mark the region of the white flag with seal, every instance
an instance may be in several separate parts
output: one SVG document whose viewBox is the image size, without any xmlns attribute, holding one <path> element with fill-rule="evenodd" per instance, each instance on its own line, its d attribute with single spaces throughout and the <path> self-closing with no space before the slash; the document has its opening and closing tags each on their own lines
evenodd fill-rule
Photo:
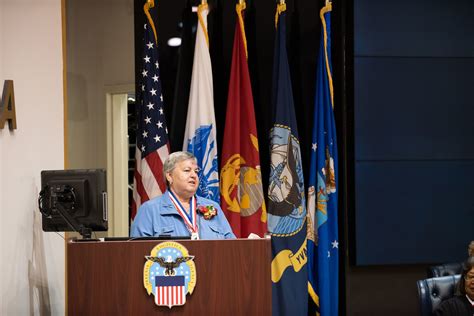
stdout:
<svg viewBox="0 0 474 316">
<path fill-rule="evenodd" d="M 198 17 L 198 23 L 190 92 L 189 102 L 186 127 L 183 145 L 183 150 L 193 153 L 198 160 L 200 184 L 197 193 L 200 196 L 211 199 L 219 203 L 218 157 L 217 152 L 216 129 L 213 95 L 213 87 L 212 70 L 209 49 L 209 39 L 207 31 L 207 17 L 209 10 L 207 4 L 200 4 L 197 11 Z"/>
</svg>

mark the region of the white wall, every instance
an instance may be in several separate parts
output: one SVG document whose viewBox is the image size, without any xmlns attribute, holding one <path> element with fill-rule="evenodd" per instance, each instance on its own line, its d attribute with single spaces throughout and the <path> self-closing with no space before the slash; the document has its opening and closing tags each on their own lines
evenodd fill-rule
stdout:
<svg viewBox="0 0 474 316">
<path fill-rule="evenodd" d="M 62 169 L 64 165 L 63 93 L 61 4 L 61 0 L 0 0 L 0 82 L 2 86 L 5 79 L 14 79 L 17 124 L 18 130 L 11 132 L 7 128 L 0 131 L 0 254 L 1 258 L 0 279 L 0 315 L 64 315 L 65 298 L 64 241 L 59 234 L 42 232 L 37 207 L 37 200 L 40 184 L 40 171 L 46 169 Z"/>
<path fill-rule="evenodd" d="M 68 129 L 67 133 L 68 145 L 68 167 L 73 168 L 107 168 L 106 110 L 106 91 L 110 90 L 110 86 L 123 85 L 134 85 L 134 36 L 133 13 L 133 0 L 66 0 L 67 16 L 67 57 L 68 111 Z"/>
</svg>

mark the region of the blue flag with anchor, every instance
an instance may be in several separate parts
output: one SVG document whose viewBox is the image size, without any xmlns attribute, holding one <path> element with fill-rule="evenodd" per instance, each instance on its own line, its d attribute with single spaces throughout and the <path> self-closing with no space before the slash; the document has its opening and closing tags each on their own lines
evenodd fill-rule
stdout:
<svg viewBox="0 0 474 316">
<path fill-rule="evenodd" d="M 273 70 L 273 89 L 272 94 L 273 126 L 270 133 L 271 166 L 268 193 L 268 230 L 272 237 L 272 309 L 273 315 L 306 315 L 308 308 L 307 281 L 306 230 L 306 213 L 304 191 L 304 183 L 299 140 L 298 135 L 289 67 L 286 48 L 286 6 L 283 2 L 277 5 L 275 50 Z"/>
<path fill-rule="evenodd" d="M 308 288 L 310 300 L 310 308 L 314 305 L 321 316 L 338 315 L 338 279 L 339 273 L 338 232 L 338 205 L 337 182 L 338 170 L 336 132 L 334 114 L 331 56 L 331 25 L 330 21 L 331 3 L 327 3 L 325 7 L 321 9 L 320 15 L 322 22 L 320 49 L 317 67 L 316 93 L 315 102 L 314 120 L 308 194 Z"/>
</svg>

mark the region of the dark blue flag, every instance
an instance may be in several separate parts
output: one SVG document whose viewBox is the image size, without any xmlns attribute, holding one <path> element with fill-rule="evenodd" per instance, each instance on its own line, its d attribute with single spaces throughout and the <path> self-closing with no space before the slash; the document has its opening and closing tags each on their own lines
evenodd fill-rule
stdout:
<svg viewBox="0 0 474 316">
<path fill-rule="evenodd" d="M 338 245 L 337 168 L 337 152 L 336 133 L 333 109 L 333 87 L 332 83 L 330 13 L 332 8 L 329 2 L 320 12 L 322 27 L 316 86 L 314 120 L 308 194 L 308 264 L 309 280 L 308 289 L 311 300 L 317 307 L 321 316 L 338 315 L 338 276 L 339 262 Z"/>
<path fill-rule="evenodd" d="M 286 48 L 286 4 L 277 4 L 276 26 L 277 32 L 276 36 L 273 75 L 273 92 L 272 96 L 273 118 L 273 126 L 270 133 L 271 166 L 268 193 L 269 197 L 268 220 L 268 230 L 272 236 L 272 280 L 273 284 L 272 293 L 272 305 L 273 315 L 306 315 L 308 304 L 307 288 L 306 223 L 306 214 L 304 192 L 304 183 L 300 149 L 295 114 L 291 81 Z"/>
</svg>

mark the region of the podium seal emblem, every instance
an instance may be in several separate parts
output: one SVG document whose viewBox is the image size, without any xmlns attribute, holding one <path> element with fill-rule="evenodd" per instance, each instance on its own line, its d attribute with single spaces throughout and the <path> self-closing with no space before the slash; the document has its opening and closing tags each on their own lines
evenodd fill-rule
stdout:
<svg viewBox="0 0 474 316">
<path fill-rule="evenodd" d="M 193 260 L 194 256 L 189 255 L 188 250 L 182 245 L 176 242 L 170 241 L 160 243 L 153 248 L 149 256 L 145 256 L 146 261 L 143 274 L 144 286 L 147 291 L 148 295 L 154 294 L 156 306 L 166 306 L 171 307 L 185 305 L 187 293 L 192 294 L 196 284 L 196 268 Z"/>
</svg>

